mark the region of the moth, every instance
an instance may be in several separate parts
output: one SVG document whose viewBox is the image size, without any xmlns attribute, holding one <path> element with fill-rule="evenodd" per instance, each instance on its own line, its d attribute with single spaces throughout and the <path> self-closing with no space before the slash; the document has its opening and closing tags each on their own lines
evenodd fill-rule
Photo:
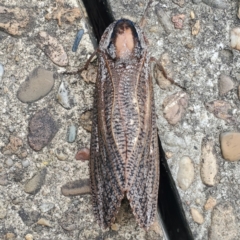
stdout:
<svg viewBox="0 0 240 240">
<path fill-rule="evenodd" d="M 121 19 L 112 23 L 105 31 L 100 41 L 98 51 L 98 71 L 94 99 L 90 153 L 90 179 L 94 214 L 100 226 L 107 229 L 114 221 L 121 205 L 121 201 L 125 197 L 128 199 L 133 213 L 139 225 L 144 229 L 148 229 L 155 219 L 157 211 L 157 207 L 159 183 L 159 152 L 153 91 L 153 86 L 150 71 L 150 55 L 148 51 L 147 40 L 142 30 L 138 25 L 127 19 Z"/>
</svg>

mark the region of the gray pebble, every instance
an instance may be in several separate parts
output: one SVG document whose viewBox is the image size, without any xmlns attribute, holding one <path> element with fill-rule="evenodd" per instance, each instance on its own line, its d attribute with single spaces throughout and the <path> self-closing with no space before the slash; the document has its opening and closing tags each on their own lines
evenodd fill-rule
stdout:
<svg viewBox="0 0 240 240">
<path fill-rule="evenodd" d="M 2 79 L 4 72 L 4 68 L 2 64 L 0 62 L 0 84 Z"/>
<path fill-rule="evenodd" d="M 76 138 L 77 129 L 76 126 L 72 125 L 70 127 L 69 125 L 68 132 L 67 141 L 70 143 L 74 142 Z"/>
<path fill-rule="evenodd" d="M 55 207 L 54 203 L 44 203 L 39 207 L 41 211 L 42 212 L 44 213 L 47 212 L 53 208 Z"/>
<path fill-rule="evenodd" d="M 30 164 L 29 160 L 23 160 L 22 162 L 22 166 L 26 168 L 26 166 L 27 168 Z"/>
<path fill-rule="evenodd" d="M 10 159 L 10 158 L 6 160 L 5 163 L 8 167 L 14 166 L 13 165 L 14 163 L 12 159 Z"/>
</svg>

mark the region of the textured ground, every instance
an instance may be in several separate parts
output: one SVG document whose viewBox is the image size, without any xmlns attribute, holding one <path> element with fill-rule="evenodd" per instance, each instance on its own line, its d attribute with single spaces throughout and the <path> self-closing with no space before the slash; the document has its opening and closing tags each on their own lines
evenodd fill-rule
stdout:
<svg viewBox="0 0 240 240">
<path fill-rule="evenodd" d="M 86 16 L 80 2 L 73 0 L 66 0 L 65 5 L 55 1 L 26 1 L 2 0 L 0 6 L 0 62 L 5 69 L 0 85 L 0 239 L 24 239 L 28 233 L 27 239 L 104 239 L 161 239 L 162 234 L 151 231 L 147 233 L 138 227 L 129 210 L 129 206 L 125 204 L 112 230 L 101 230 L 95 222 L 92 213 L 90 195 L 64 196 L 61 192 L 61 187 L 69 182 L 88 178 L 88 162 L 76 160 L 75 156 L 79 149 L 89 147 L 90 139 L 88 114 L 82 115 L 92 108 L 94 84 L 86 82 L 92 77 L 64 76 L 60 73 L 66 70 L 75 70 L 84 63 L 94 50 L 90 39 Z M 152 1 L 147 13 L 144 30 L 149 40 L 151 55 L 161 60 L 167 73 L 178 83 L 186 88 L 186 92 L 176 93 L 182 90 L 176 86 L 165 87 L 169 84 L 160 73 L 153 69 L 156 77 L 154 86 L 155 102 L 158 116 L 157 122 L 164 149 L 167 153 L 168 162 L 183 202 L 185 212 L 196 240 L 215 239 L 239 239 L 240 215 L 240 164 L 239 125 L 240 115 L 238 89 L 240 78 L 240 52 L 230 47 L 230 30 L 239 26 L 240 22 L 237 16 L 238 8 L 238 0 L 228 1 L 212 0 L 207 1 L 173 0 Z M 143 14 L 146 1 L 126 0 L 114 1 L 110 0 L 115 18 L 126 17 L 138 22 Z M 48 80 L 48 88 L 41 87 L 31 72 L 38 67 L 51 72 L 39 72 Z M 49 49 L 49 42 L 41 45 L 39 31 L 45 31 L 56 39 L 55 46 Z M 83 28 L 85 32 L 76 53 L 71 51 L 77 31 Z M 44 139 L 28 138 L 30 121 L 32 121 L 32 132 L 45 128 Z M 24 86 L 24 99 L 20 100 L 19 92 L 28 77 L 31 84 Z M 60 43 L 67 54 L 60 57 L 53 54 L 54 49 L 61 50 Z M 220 145 L 220 135 L 224 132 L 236 132 L 230 135 L 230 140 L 223 137 Z M 80 16 L 77 11 L 68 13 L 63 11 L 74 7 L 80 8 Z M 4 15 L 3 6 L 8 8 L 8 16 Z M 62 92 L 58 93 L 62 81 L 64 86 Z M 56 20 L 56 16 L 61 16 L 62 23 Z M 218 99 L 224 102 L 211 102 Z M 65 87 L 67 92 L 64 96 Z"/>
</svg>

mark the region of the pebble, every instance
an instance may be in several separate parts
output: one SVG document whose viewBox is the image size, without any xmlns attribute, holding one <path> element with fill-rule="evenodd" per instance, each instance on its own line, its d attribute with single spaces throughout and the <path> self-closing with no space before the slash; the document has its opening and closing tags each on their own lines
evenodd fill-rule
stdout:
<svg viewBox="0 0 240 240">
<path fill-rule="evenodd" d="M 97 67 L 94 66 L 90 64 L 87 70 L 85 70 L 81 72 L 81 76 L 85 82 L 90 83 L 95 83 L 97 78 Z"/>
<path fill-rule="evenodd" d="M 221 59 L 224 63 L 228 64 L 232 62 L 233 62 L 233 54 L 232 50 L 226 49 L 224 49 L 220 51 L 219 54 L 219 55 Z"/>
<path fill-rule="evenodd" d="M 194 179 L 194 166 L 191 159 L 189 157 L 185 156 L 184 157 L 183 156 L 179 162 L 179 167 L 177 175 L 177 179 L 178 185 L 184 191 L 188 189 L 192 183 Z"/>
<path fill-rule="evenodd" d="M 199 211 L 199 210 L 195 208 L 191 208 L 191 214 L 194 221 L 199 224 L 203 224 L 204 220 L 203 216 Z"/>
<path fill-rule="evenodd" d="M 218 205 L 213 209 L 212 214 L 212 218 L 209 235 L 209 240 L 229 240 L 238 239 L 237 235 L 238 229 L 236 222 L 236 219 L 234 214 L 234 210 L 230 203 L 228 202 L 223 202 Z"/>
<path fill-rule="evenodd" d="M 37 223 L 37 224 L 49 227 L 52 227 L 51 222 L 50 224 L 50 220 L 49 222 L 48 220 L 44 218 L 40 218 Z"/>
<path fill-rule="evenodd" d="M 224 95 L 234 88 L 234 83 L 231 77 L 224 74 L 221 74 L 218 82 L 219 95 L 222 96 Z"/>
<path fill-rule="evenodd" d="M 4 68 L 2 64 L 0 62 L 0 86 L 1 84 L 2 79 L 4 72 Z"/>
<path fill-rule="evenodd" d="M 90 158 L 90 149 L 88 148 L 83 148 L 79 150 L 75 156 L 75 159 L 78 160 L 83 160 L 81 161 L 89 160 Z"/>
<path fill-rule="evenodd" d="M 223 9 L 227 8 L 227 4 L 226 0 L 202 0 L 202 2 L 203 2 L 211 7 L 222 9 Z"/>
<path fill-rule="evenodd" d="M 188 105 L 188 99 L 189 99 L 188 95 L 184 92 L 177 92 L 171 95 L 170 95 L 164 99 L 163 106 L 164 110 L 163 112 L 165 117 L 169 124 L 174 125 L 178 123 L 182 118 Z"/>
<path fill-rule="evenodd" d="M 46 203 L 41 204 L 41 206 L 39 207 L 42 213 L 43 212 L 44 213 L 49 211 L 55 207 L 55 204 L 50 202 Z"/>
<path fill-rule="evenodd" d="M 77 34 L 72 48 L 72 52 L 76 52 L 79 44 L 81 40 L 84 33 L 84 30 L 82 29 L 80 30 L 79 30 Z"/>
<path fill-rule="evenodd" d="M 29 160 L 23 160 L 22 162 L 22 166 L 25 168 L 29 166 L 30 164 Z"/>
<path fill-rule="evenodd" d="M 36 211 L 30 211 L 32 212 L 27 211 L 24 209 L 20 209 L 18 212 L 19 215 L 22 220 L 26 226 L 30 226 L 37 222 L 40 216 L 40 213 Z"/>
<path fill-rule="evenodd" d="M 184 18 L 185 20 L 185 15 L 183 14 L 180 14 L 176 15 L 172 17 L 172 21 L 174 24 L 175 29 L 181 29 L 183 28 Z"/>
<path fill-rule="evenodd" d="M 240 50 L 240 27 L 235 27 L 237 28 L 233 28 L 231 31 L 230 35 L 231 43 L 231 47 L 235 49 Z"/>
<path fill-rule="evenodd" d="M 72 125 L 70 127 L 69 125 L 67 136 L 67 141 L 70 143 L 72 143 L 76 140 L 77 130 L 76 126 Z"/>
<path fill-rule="evenodd" d="M 208 210 L 206 211 L 211 210 L 215 207 L 215 206 L 217 203 L 216 199 L 210 196 L 206 202 L 204 206 L 205 210 Z"/>
<path fill-rule="evenodd" d="M 88 110 L 90 111 L 87 111 L 82 114 L 81 115 L 79 120 L 80 124 L 86 131 L 91 132 L 92 126 L 92 110 Z"/>
<path fill-rule="evenodd" d="M 9 142 L 5 148 L 3 149 L 3 153 L 6 154 L 14 154 L 23 146 L 23 142 L 22 139 L 13 135 L 12 134 L 9 138 Z"/>
<path fill-rule="evenodd" d="M 3 186 L 7 186 L 8 184 L 8 178 L 7 173 L 0 173 L 0 185 Z"/>
<path fill-rule="evenodd" d="M 32 234 L 28 234 L 25 236 L 25 240 L 33 240 L 34 239 Z"/>
<path fill-rule="evenodd" d="M 196 36 L 196 34 L 197 36 L 200 30 L 200 20 L 196 20 L 193 26 L 192 27 L 192 35 Z"/>
<path fill-rule="evenodd" d="M 159 21 L 163 27 L 166 33 L 169 34 L 173 31 L 172 25 L 170 21 L 170 17 L 168 13 L 161 8 L 161 5 L 157 4 L 155 7 L 155 11 L 157 15 Z"/>
<path fill-rule="evenodd" d="M 228 102 L 221 100 L 217 100 L 213 101 L 206 103 L 205 104 L 206 109 L 211 113 L 212 113 L 218 118 L 222 119 L 226 121 L 232 121 L 233 119 L 232 115 L 230 114 L 231 110 L 231 106 Z"/>
<path fill-rule="evenodd" d="M 194 11 L 191 11 L 190 13 L 190 17 L 191 19 L 195 19 L 195 15 Z"/>
<path fill-rule="evenodd" d="M 238 87 L 238 97 L 240 101 L 240 84 Z"/>
<path fill-rule="evenodd" d="M 185 3 L 185 0 L 172 0 L 173 2 L 174 3 L 180 6 L 181 7 L 183 7 Z"/>
<path fill-rule="evenodd" d="M 65 83 L 62 81 L 59 88 L 57 95 L 57 99 L 58 101 L 64 108 L 69 109 L 71 108 L 70 100 L 69 96 L 69 92 L 68 88 L 65 87 Z"/>
<path fill-rule="evenodd" d="M 14 163 L 12 159 L 10 158 L 8 158 L 5 162 L 5 164 L 9 167 L 13 166 Z"/>
<path fill-rule="evenodd" d="M 6 234 L 4 240 L 6 239 L 7 240 L 12 240 L 16 239 L 16 237 L 14 233 L 10 233 L 10 232 Z"/>
<path fill-rule="evenodd" d="M 118 225 L 120 224 L 112 223 L 111 226 L 111 230 L 115 231 L 119 231 L 120 226 Z"/>
<path fill-rule="evenodd" d="M 216 155 L 214 148 L 214 142 L 205 138 L 204 138 L 202 142 L 201 162 L 200 167 L 200 173 L 202 181 L 202 182 L 208 186 L 214 186 L 216 182 L 215 179 L 218 169 Z"/>
<path fill-rule="evenodd" d="M 62 152 L 61 150 L 57 149 L 56 151 L 56 155 L 58 159 L 58 160 L 63 161 L 67 160 L 68 156 L 68 155 Z"/>
<path fill-rule="evenodd" d="M 74 196 L 88 194 L 90 193 L 90 183 L 89 179 L 79 179 L 81 180 L 76 180 L 72 182 L 69 182 L 64 185 L 61 187 L 61 191 L 64 196 Z"/>
<path fill-rule="evenodd" d="M 24 103 L 30 103 L 35 102 L 41 99 L 47 95 L 52 89 L 54 85 L 54 80 L 53 73 L 40 67 L 37 67 L 31 72 L 25 81 L 21 85 L 17 93 L 17 96 L 20 101 Z"/>
<path fill-rule="evenodd" d="M 163 69 L 160 69 L 158 64 L 155 64 L 154 69 L 154 78 L 156 79 L 157 83 L 161 89 L 167 89 L 170 85 L 171 87 L 171 83 L 167 78 L 173 79 L 173 70 L 171 60 L 169 54 L 166 52 L 164 52 L 161 56 L 159 60 L 159 62 Z M 164 73 L 166 74 L 163 74 L 163 71 L 164 69 Z"/>
<path fill-rule="evenodd" d="M 50 114 L 46 108 L 41 110 L 40 110 L 32 116 L 31 120 L 29 122 L 29 127 L 28 140 L 30 147 L 36 151 L 38 151 L 49 144 L 54 137 L 58 130 L 58 126 L 57 125 Z"/>
<path fill-rule="evenodd" d="M 58 41 L 57 39 L 51 36 L 46 32 L 44 31 L 40 31 L 38 35 L 38 44 L 40 48 L 56 65 L 61 66 L 63 67 L 68 65 L 68 58 L 66 53 L 62 46 Z"/>
<path fill-rule="evenodd" d="M 5 31 L 11 35 L 15 35 L 19 36 L 25 32 L 26 31 L 26 27 L 28 26 L 30 18 L 27 10 L 22 8 L 16 7 L 10 7 L 0 6 L 0 14 L 2 15 L 0 19 L 0 28 L 5 30 Z"/>
<path fill-rule="evenodd" d="M 220 134 L 220 141 L 222 154 L 224 159 L 231 161 L 236 161 L 240 160 L 240 133 L 238 132 L 225 132 Z"/>
<path fill-rule="evenodd" d="M 7 210 L 6 205 L 2 202 L 0 202 L 0 219 L 1 219 L 5 218 L 7 214 Z"/>
<path fill-rule="evenodd" d="M 35 194 L 40 191 L 40 190 L 42 186 L 43 185 L 44 185 L 47 172 L 47 170 L 48 169 L 44 168 L 42 170 L 35 175 L 25 184 L 24 191 L 27 193 L 31 194 Z"/>
</svg>

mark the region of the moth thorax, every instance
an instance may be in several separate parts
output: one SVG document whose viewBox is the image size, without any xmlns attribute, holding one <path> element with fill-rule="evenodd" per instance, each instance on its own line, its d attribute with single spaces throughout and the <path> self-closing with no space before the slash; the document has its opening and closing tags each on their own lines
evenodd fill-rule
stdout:
<svg viewBox="0 0 240 240">
<path fill-rule="evenodd" d="M 132 30 L 130 26 L 125 22 L 123 22 L 123 23 L 116 26 L 115 44 L 116 52 L 116 56 L 119 58 L 126 58 L 130 56 L 133 51 L 135 45 L 134 43 L 134 39 Z"/>
</svg>

